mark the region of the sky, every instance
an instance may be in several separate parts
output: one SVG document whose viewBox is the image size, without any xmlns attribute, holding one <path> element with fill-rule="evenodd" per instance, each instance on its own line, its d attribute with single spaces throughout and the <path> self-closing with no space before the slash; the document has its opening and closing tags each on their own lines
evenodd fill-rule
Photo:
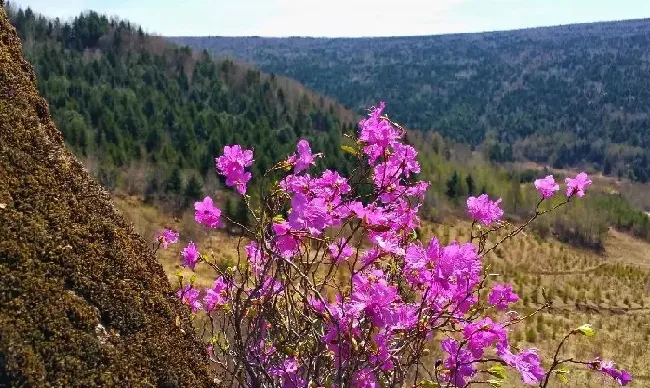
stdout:
<svg viewBox="0 0 650 388">
<path fill-rule="evenodd" d="M 92 10 L 140 24 L 146 32 L 168 36 L 316 36 L 339 37 L 429 35 L 449 33 L 490 31 L 565 24 L 650 17 L 650 0 L 279 0 L 67 0 L 63 1 L 43 0 L 9 0 L 23 7 L 30 6 L 36 13 L 68 20 L 83 11 Z"/>
</svg>

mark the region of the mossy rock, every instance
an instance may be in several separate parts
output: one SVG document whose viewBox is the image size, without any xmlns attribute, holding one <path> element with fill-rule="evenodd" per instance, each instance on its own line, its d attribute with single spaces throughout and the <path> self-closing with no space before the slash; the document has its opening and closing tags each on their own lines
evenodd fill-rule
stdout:
<svg viewBox="0 0 650 388">
<path fill-rule="evenodd" d="M 106 192 L 92 179 L 79 161 L 65 148 L 61 134 L 51 120 L 47 103 L 37 92 L 33 69 L 23 58 L 20 41 L 4 10 L 0 7 L 0 386 L 121 386 L 201 387 L 213 385 L 214 377 L 203 346 L 197 341 L 186 311 L 176 299 L 163 271 L 148 246 L 119 215 Z"/>
</svg>

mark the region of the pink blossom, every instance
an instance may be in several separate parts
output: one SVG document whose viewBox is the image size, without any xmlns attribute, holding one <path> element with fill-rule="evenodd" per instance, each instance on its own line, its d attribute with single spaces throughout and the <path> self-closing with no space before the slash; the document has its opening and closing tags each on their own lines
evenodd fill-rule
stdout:
<svg viewBox="0 0 650 388">
<path fill-rule="evenodd" d="M 158 233 L 153 238 L 160 243 L 160 246 L 164 249 L 168 248 L 168 244 L 173 244 L 178 243 L 179 239 L 179 233 L 173 230 L 165 228 L 162 232 Z"/>
<path fill-rule="evenodd" d="M 539 357 L 535 349 L 530 349 L 522 350 L 519 354 L 515 355 L 509 350 L 507 345 L 503 345 L 498 347 L 497 348 L 497 353 L 507 365 L 515 368 L 519 373 L 523 382 L 528 385 L 536 385 L 540 383 L 546 375 L 541 365 Z"/>
<path fill-rule="evenodd" d="M 175 294 L 195 312 L 204 309 L 208 313 L 222 309 L 227 327 L 243 327 L 242 339 L 235 331 L 227 330 L 211 340 L 215 347 L 222 344 L 221 336 L 245 346 L 230 362 L 252 365 L 254 370 L 242 383 L 290 388 L 326 384 L 327 375 L 336 378 L 339 367 L 344 380 L 333 384 L 355 387 L 378 387 L 384 383 L 403 386 L 408 363 L 420 354 L 408 351 L 415 344 L 438 340 L 444 357 L 434 365 L 436 381 L 448 386 L 465 386 L 473 384 L 472 379 L 485 380 L 485 361 L 501 363 L 517 370 L 525 384 L 538 384 L 546 376 L 535 348 L 514 352 L 508 342 L 508 327 L 515 321 L 510 316 L 505 324 L 487 316 L 490 305 L 501 311 L 519 299 L 509 284 L 493 284 L 485 303 L 479 300 L 487 272 L 482 262 L 483 249 L 473 243 L 452 242 L 443 247 L 435 237 L 426 246 L 414 232 L 421 226 L 418 211 L 423 204 L 428 182 L 418 181 L 414 175 L 420 172 L 417 150 L 401 141 L 403 130 L 382 116 L 385 107 L 382 102 L 360 125 L 359 141 L 365 154 L 350 181 L 332 169 L 311 176 L 307 171 L 317 158 L 306 139 L 298 142 L 296 152 L 287 159 L 294 171 L 275 172 L 286 175 L 276 184 L 270 176 L 269 193 L 260 197 L 259 225 L 255 226 L 251 241 L 245 248 L 248 264 L 229 269 L 202 293 L 187 284 Z M 224 154 L 216 160 L 217 168 L 226 178 L 226 183 L 243 194 L 251 177 L 247 169 L 253 162 L 253 152 L 235 145 L 224 147 Z M 485 194 L 467 199 L 468 214 L 481 224 L 489 225 L 502 218 L 501 199 L 493 201 Z M 212 227 L 219 226 L 221 213 L 209 197 L 195 204 L 197 222 Z M 631 378 L 627 371 L 618 369 L 613 362 L 596 359 L 588 366 L 625 386 Z M 541 198 L 550 198 L 560 189 L 551 175 L 534 181 Z M 582 195 L 590 182 L 585 173 L 567 180 L 567 195 Z M 181 252 L 183 266 L 194 269 L 201 257 L 194 243 L 190 242 Z M 163 246 L 178 241 L 178 234 L 167 230 L 156 237 Z M 350 259 L 351 275 L 338 274 L 336 264 Z M 323 245 L 325 230 L 340 231 L 341 235 Z M 366 246 L 357 253 L 348 241 L 353 238 Z"/>
<path fill-rule="evenodd" d="M 542 178 L 535 180 L 534 185 L 539 193 L 544 198 L 549 198 L 553 196 L 555 192 L 559 190 L 559 185 L 554 181 L 553 175 L 549 175 L 544 178 Z"/>
<path fill-rule="evenodd" d="M 584 196 L 585 192 L 583 191 L 593 183 L 589 178 L 587 174 L 581 171 L 575 178 L 566 178 L 565 182 L 567 185 L 566 196 L 569 197 L 573 196 L 574 194 L 580 197 Z"/>
<path fill-rule="evenodd" d="M 353 292 L 351 296 L 351 303 L 360 311 L 365 311 L 375 325 L 379 327 L 383 327 L 389 322 L 393 309 L 391 304 L 399 298 L 396 287 L 386 281 L 383 271 L 379 270 L 372 270 L 367 275 L 361 274 L 357 274 L 352 276 Z"/>
<path fill-rule="evenodd" d="M 401 137 L 402 133 L 397 129 L 388 121 L 381 118 L 385 106 L 385 102 L 380 102 L 378 107 L 371 111 L 368 118 L 360 121 L 359 125 L 360 129 L 360 133 L 359 140 L 365 144 L 364 151 L 369 157 L 370 163 L 374 163 L 377 158 L 382 155 L 385 149 L 395 141 Z"/>
<path fill-rule="evenodd" d="M 329 198 L 349 193 L 351 188 L 348 182 L 347 178 L 341 176 L 338 172 L 330 170 L 325 170 L 320 178 L 314 180 L 314 188 L 317 195 L 324 198 Z"/>
<path fill-rule="evenodd" d="M 488 302 L 496 307 L 500 310 L 504 310 L 508 308 L 509 304 L 516 303 L 519 299 L 516 293 L 513 292 L 511 285 L 507 284 L 495 284 L 490 293 L 488 297 Z"/>
<path fill-rule="evenodd" d="M 336 242 L 332 243 L 328 245 L 328 248 L 331 256 L 337 264 L 343 261 L 353 255 L 353 251 L 349 244 L 347 243 L 345 238 L 341 238 Z"/>
<path fill-rule="evenodd" d="M 248 261 L 254 274 L 258 276 L 262 273 L 265 263 L 265 258 L 264 254 L 255 241 L 250 242 L 245 248 L 247 255 Z"/>
<path fill-rule="evenodd" d="M 275 247 L 280 255 L 285 258 L 289 258 L 295 255 L 298 249 L 299 238 L 298 238 L 290 233 L 291 228 L 287 222 L 283 222 L 279 223 L 273 223 L 273 230 L 275 234 Z"/>
<path fill-rule="evenodd" d="M 256 287 L 250 295 L 254 298 L 268 298 L 281 292 L 284 288 L 283 284 L 279 281 L 271 277 L 267 277 L 259 287 Z"/>
<path fill-rule="evenodd" d="M 197 313 L 202 307 L 201 303 L 198 300 L 199 294 L 200 294 L 199 290 L 193 288 L 191 284 L 186 284 L 183 288 L 178 290 L 177 294 L 176 294 L 179 299 L 181 299 L 182 303 L 190 306 L 193 313 Z"/>
<path fill-rule="evenodd" d="M 299 375 L 299 363 L 295 356 L 286 359 L 283 361 L 280 367 L 274 367 L 270 369 L 270 375 L 274 376 L 278 376 L 282 377 L 283 384 L 283 388 L 301 388 L 305 386 L 305 382 L 303 378 Z"/>
<path fill-rule="evenodd" d="M 320 198 L 309 199 L 305 194 L 298 193 L 293 196 L 291 201 L 292 209 L 289 215 L 289 224 L 293 230 L 307 229 L 312 235 L 320 235 L 324 229 L 330 222 L 328 219 L 326 202 Z"/>
<path fill-rule="evenodd" d="M 315 165 L 315 159 L 323 155 L 319 154 L 312 154 L 312 152 L 308 141 L 303 139 L 298 142 L 297 147 L 297 153 L 289 157 L 288 162 L 294 166 L 294 174 L 298 174 L 298 173 L 307 169 L 312 165 Z"/>
<path fill-rule="evenodd" d="M 198 262 L 200 255 L 194 243 L 190 242 L 183 250 L 181 255 L 182 255 L 183 260 L 182 267 L 190 267 L 194 271 L 196 263 Z"/>
<path fill-rule="evenodd" d="M 215 281 L 212 288 L 206 290 L 206 294 L 204 298 L 205 310 L 209 312 L 219 308 L 227 303 L 228 299 L 228 285 L 222 277 L 218 277 Z"/>
<path fill-rule="evenodd" d="M 356 374 L 353 375 L 352 388 L 379 388 L 380 386 L 376 376 L 370 368 L 364 368 L 354 373 Z"/>
<path fill-rule="evenodd" d="M 419 304 L 400 304 L 393 309 L 388 325 L 390 330 L 407 330 L 412 329 L 416 325 L 418 318 L 418 312 Z"/>
<path fill-rule="evenodd" d="M 445 338 L 440 342 L 442 350 L 449 355 L 444 361 L 445 369 L 448 371 L 445 379 L 449 381 L 456 387 L 464 387 L 469 379 L 476 374 L 476 370 L 473 365 L 473 358 L 470 352 L 466 348 L 462 348 L 457 341 L 452 338 Z"/>
<path fill-rule="evenodd" d="M 390 339 L 391 335 L 387 331 L 382 331 L 375 334 L 373 338 L 375 349 L 370 356 L 369 361 L 374 364 L 379 366 L 381 370 L 386 371 L 392 370 L 394 366 L 390 353 Z"/>
<path fill-rule="evenodd" d="M 221 222 L 220 218 L 221 214 L 221 210 L 214 206 L 213 200 L 208 196 L 206 196 L 203 201 L 195 202 L 194 206 L 195 210 L 195 221 L 200 224 L 202 224 L 211 228 L 216 228 L 221 226 Z"/>
<path fill-rule="evenodd" d="M 392 143 L 393 153 L 388 157 L 388 162 L 399 167 L 402 171 L 402 175 L 408 178 L 413 173 L 420 173 L 420 166 L 417 160 L 418 153 L 414 147 L 397 142 Z"/>
<path fill-rule="evenodd" d="M 463 330 L 463 334 L 467 342 L 468 349 L 472 352 L 473 357 L 477 359 L 482 357 L 485 349 L 490 346 L 498 342 L 502 344 L 506 344 L 506 331 L 504 327 L 498 323 L 493 322 L 491 318 L 487 317 L 481 320 L 465 325 Z"/>
<path fill-rule="evenodd" d="M 481 194 L 478 198 L 472 196 L 467 199 L 468 214 L 475 220 L 480 222 L 487 226 L 494 222 L 499 220 L 503 215 L 503 210 L 498 206 L 502 201 L 500 197 L 497 201 L 490 201 L 487 194 Z"/>
<path fill-rule="evenodd" d="M 235 186 L 236 190 L 242 195 L 246 193 L 246 186 L 251 177 L 251 173 L 245 171 L 245 168 L 251 166 L 254 161 L 252 150 L 245 150 L 239 145 L 234 145 L 232 146 L 225 146 L 223 155 L 216 159 L 216 163 L 218 172 L 226 177 L 226 184 L 231 187 Z"/>
<path fill-rule="evenodd" d="M 600 358 L 596 358 L 591 364 L 590 368 L 599 371 L 605 375 L 610 377 L 615 380 L 618 384 L 622 386 L 626 386 L 632 379 L 630 374 L 627 370 L 621 369 L 622 370 L 617 369 L 614 361 L 604 360 Z"/>
</svg>

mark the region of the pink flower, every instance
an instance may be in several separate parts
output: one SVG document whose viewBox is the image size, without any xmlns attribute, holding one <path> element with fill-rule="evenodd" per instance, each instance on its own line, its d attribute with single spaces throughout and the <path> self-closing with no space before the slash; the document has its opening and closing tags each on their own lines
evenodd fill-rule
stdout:
<svg viewBox="0 0 650 388">
<path fill-rule="evenodd" d="M 289 225 L 294 230 L 307 229 L 313 235 L 320 235 L 329 222 L 327 212 L 327 206 L 324 200 L 319 198 L 310 199 L 302 193 L 296 193 L 291 200 L 292 211 L 289 215 Z"/>
<path fill-rule="evenodd" d="M 440 342 L 442 350 L 449 355 L 444 362 L 445 369 L 448 371 L 446 376 L 443 376 L 456 387 L 464 387 L 469 379 L 476 374 L 476 370 L 473 365 L 473 358 L 470 352 L 466 349 L 462 348 L 456 340 L 452 338 L 446 338 Z"/>
<path fill-rule="evenodd" d="M 373 270 L 366 275 L 358 274 L 352 276 L 353 290 L 351 297 L 351 301 L 355 306 L 358 311 L 365 311 L 375 326 L 382 327 L 391 321 L 393 310 L 392 303 L 399 298 L 397 288 L 393 285 L 388 283 L 382 270 Z"/>
<path fill-rule="evenodd" d="M 179 299 L 181 299 L 182 303 L 190 306 L 193 313 L 197 313 L 201 308 L 201 304 L 198 299 L 200 292 L 196 289 L 192 288 L 191 284 L 186 284 L 183 288 L 178 290 L 177 294 L 176 294 Z"/>
<path fill-rule="evenodd" d="M 604 360 L 600 358 L 596 358 L 591 364 L 590 368 L 599 371 L 605 375 L 610 377 L 616 381 L 620 386 L 625 386 L 632 380 L 631 376 L 627 370 L 621 370 L 617 369 L 615 363 L 608 360 Z"/>
<path fill-rule="evenodd" d="M 265 263 L 265 257 L 263 253 L 259 248 L 257 242 L 253 241 L 245 247 L 245 251 L 246 251 L 249 264 L 254 274 L 258 276 L 262 273 Z"/>
<path fill-rule="evenodd" d="M 308 169 L 311 165 L 315 165 L 315 159 L 323 155 L 319 154 L 312 154 L 310 146 L 307 140 L 303 140 L 298 141 L 297 148 L 297 155 L 295 154 L 291 155 L 288 160 L 289 163 L 294 165 L 294 174 L 297 174 L 302 171 Z"/>
<path fill-rule="evenodd" d="M 399 131 L 388 121 L 381 118 L 385 106 L 385 102 L 380 102 L 379 106 L 370 113 L 368 118 L 360 121 L 359 126 L 361 128 L 360 132 L 359 141 L 366 143 L 364 151 L 369 157 L 370 163 L 374 163 L 386 148 L 402 136 L 401 130 Z"/>
<path fill-rule="evenodd" d="M 513 292 L 511 285 L 495 284 L 490 293 L 488 297 L 488 302 L 493 305 L 499 310 L 503 310 L 507 309 L 509 304 L 516 303 L 519 299 L 516 293 Z"/>
<path fill-rule="evenodd" d="M 228 284 L 224 281 L 223 277 L 218 277 L 215 281 L 211 289 L 206 290 L 206 294 L 204 298 L 205 310 L 209 312 L 219 308 L 227 303 L 228 299 Z"/>
<path fill-rule="evenodd" d="M 584 196 L 585 192 L 584 191 L 587 187 L 591 185 L 592 183 L 587 174 L 581 171 L 575 178 L 566 178 L 565 181 L 567 185 L 566 196 L 569 197 L 573 196 L 574 194 L 580 197 Z"/>
<path fill-rule="evenodd" d="M 497 353 L 507 365 L 515 368 L 519 373 L 523 382 L 528 385 L 536 385 L 540 383 L 546 375 L 541 365 L 540 360 L 535 349 L 530 349 L 522 350 L 519 354 L 515 355 L 508 349 L 507 345 L 497 346 Z"/>
<path fill-rule="evenodd" d="M 353 252 L 352 248 L 347 243 L 345 238 L 341 238 L 336 242 L 332 243 L 328 245 L 329 250 L 331 256 L 337 264 L 343 261 L 352 256 Z"/>
<path fill-rule="evenodd" d="M 354 388 L 379 388 L 380 386 L 375 375 L 370 368 L 363 368 L 355 373 L 353 377 L 352 386 Z"/>
<path fill-rule="evenodd" d="M 280 255 L 285 258 L 290 258 L 295 255 L 298 250 L 299 239 L 290 233 L 290 225 L 286 222 L 279 223 L 274 223 L 272 227 L 275 234 L 275 247 Z"/>
<path fill-rule="evenodd" d="M 155 240 L 159 242 L 162 248 L 165 249 L 168 247 L 168 244 L 173 244 L 178 243 L 179 239 L 179 233 L 173 230 L 165 228 L 162 232 L 157 233 L 154 237 Z"/>
<path fill-rule="evenodd" d="M 501 197 L 496 201 L 490 201 L 487 194 L 481 194 L 478 198 L 472 196 L 467 199 L 468 214 L 475 220 L 480 222 L 487 226 L 492 223 L 499 220 L 503 215 L 504 211 L 498 207 L 501 202 Z"/>
<path fill-rule="evenodd" d="M 183 260 L 182 267 L 190 267 L 194 271 L 196 263 L 198 262 L 200 255 L 194 243 L 191 242 L 183 249 L 182 254 Z"/>
<path fill-rule="evenodd" d="M 252 176 L 250 172 L 246 172 L 244 168 L 251 166 L 254 161 L 252 150 L 244 150 L 240 145 L 224 146 L 224 154 L 216 159 L 217 169 L 220 174 L 226 176 L 226 184 L 231 187 L 235 186 L 236 190 L 242 195 L 246 193 L 246 185 Z"/>
<path fill-rule="evenodd" d="M 485 349 L 497 342 L 504 344 L 506 343 L 506 329 L 501 325 L 492 321 L 489 317 L 483 318 L 485 319 L 468 324 L 464 327 L 463 334 L 467 342 L 468 347 L 472 354 L 477 359 L 482 357 Z"/>
<path fill-rule="evenodd" d="M 218 208 L 214 206 L 213 201 L 209 196 L 206 196 L 203 201 L 195 202 L 194 206 L 195 210 L 195 221 L 200 224 L 213 228 L 221 227 L 221 219 L 220 221 L 221 212 Z"/>
<path fill-rule="evenodd" d="M 417 160 L 418 153 L 414 147 L 396 142 L 392 146 L 393 152 L 388 159 L 391 164 L 399 166 L 403 169 L 402 173 L 405 177 L 409 177 L 411 173 L 420 173 L 420 166 Z"/>
<path fill-rule="evenodd" d="M 549 198 L 553 196 L 555 192 L 559 190 L 559 185 L 554 181 L 553 175 L 549 175 L 544 178 L 539 179 L 535 180 L 534 184 L 537 190 L 543 198 Z"/>
</svg>

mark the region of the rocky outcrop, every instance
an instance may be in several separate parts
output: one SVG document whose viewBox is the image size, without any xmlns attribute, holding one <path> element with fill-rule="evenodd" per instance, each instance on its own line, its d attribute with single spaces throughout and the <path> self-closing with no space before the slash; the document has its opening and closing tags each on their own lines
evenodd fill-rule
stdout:
<svg viewBox="0 0 650 388">
<path fill-rule="evenodd" d="M 46 101 L 37 93 L 33 69 L 22 57 L 20 41 L 4 10 L 0 7 L 0 386 L 132 386 L 197 387 L 213 385 L 213 376 L 202 345 L 197 341 L 185 311 L 175 298 L 164 273 L 148 246 L 119 215 L 106 192 L 92 179 L 82 165 L 65 147 L 61 134 L 51 120 Z"/>
</svg>

